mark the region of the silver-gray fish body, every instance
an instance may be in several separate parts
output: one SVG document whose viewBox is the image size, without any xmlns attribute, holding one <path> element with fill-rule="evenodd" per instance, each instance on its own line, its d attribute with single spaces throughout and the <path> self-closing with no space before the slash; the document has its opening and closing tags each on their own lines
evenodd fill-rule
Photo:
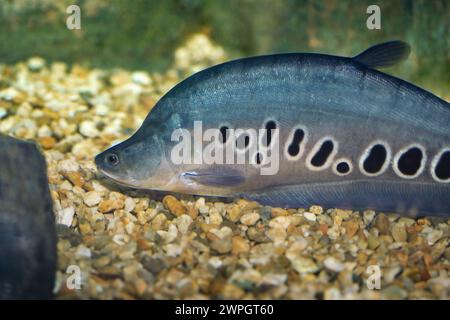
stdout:
<svg viewBox="0 0 450 320">
<path fill-rule="evenodd" d="M 433 162 L 442 150 L 450 147 L 450 108 L 448 103 L 430 93 L 404 81 L 367 67 L 354 59 L 316 54 L 280 54 L 249 58 L 228 62 L 202 71 L 181 82 L 162 98 L 151 112 L 140 129 L 124 145 L 143 140 L 157 132 L 165 153 L 164 157 L 170 160 L 170 152 L 176 142 L 170 141 L 172 131 L 176 127 L 192 130 L 194 121 L 202 121 L 203 130 L 225 126 L 232 128 L 261 128 L 271 119 L 279 129 L 280 157 L 279 172 L 275 175 L 261 175 L 259 169 L 249 164 L 221 165 L 214 167 L 216 172 L 231 166 L 245 178 L 241 181 L 228 186 L 195 184 L 195 188 L 182 191 L 196 194 L 234 196 L 244 196 L 270 205 L 286 207 L 297 207 L 314 204 L 359 209 L 373 208 L 377 210 L 448 215 L 450 211 L 450 184 L 448 180 L 438 181 L 433 174 Z M 395 155 L 411 146 L 419 146 L 423 156 L 420 174 L 414 177 L 402 176 L 395 168 Z M 387 167 L 376 174 L 367 174 L 361 169 L 364 152 L 379 141 L 385 143 Z M 329 164 L 320 170 L 311 167 L 310 162 L 320 142 L 328 139 L 333 141 L 333 152 L 329 156 Z M 285 148 L 292 140 L 294 128 L 302 128 L 304 135 L 297 157 L 290 157 Z M 188 165 L 182 166 L 171 164 L 174 173 L 203 171 L 207 165 Z M 337 174 L 333 167 L 337 159 L 345 159 L 351 168 L 351 172 L 345 176 Z"/>
</svg>

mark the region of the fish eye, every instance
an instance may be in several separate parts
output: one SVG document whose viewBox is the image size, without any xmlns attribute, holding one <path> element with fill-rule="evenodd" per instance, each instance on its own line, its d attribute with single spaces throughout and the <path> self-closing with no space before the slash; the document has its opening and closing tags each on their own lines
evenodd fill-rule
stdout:
<svg viewBox="0 0 450 320">
<path fill-rule="evenodd" d="M 108 164 L 113 165 L 111 166 L 115 166 L 119 164 L 119 158 L 116 154 L 112 153 L 111 153 L 109 154 L 105 157 L 105 158 Z"/>
</svg>

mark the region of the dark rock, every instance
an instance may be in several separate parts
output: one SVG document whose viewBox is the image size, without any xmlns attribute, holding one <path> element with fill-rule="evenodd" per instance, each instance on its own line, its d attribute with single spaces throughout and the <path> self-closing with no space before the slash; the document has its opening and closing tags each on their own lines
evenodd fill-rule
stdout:
<svg viewBox="0 0 450 320">
<path fill-rule="evenodd" d="M 156 275 L 167 267 L 165 262 L 163 258 L 156 256 L 144 256 L 141 262 L 145 269 L 149 270 L 152 274 Z"/>
<path fill-rule="evenodd" d="M 56 265 L 56 236 L 54 219 L 46 172 L 46 165 L 45 160 L 34 143 L 23 141 L 0 135 L 0 276 L 0 299 L 51 299 L 55 279 Z"/>
</svg>

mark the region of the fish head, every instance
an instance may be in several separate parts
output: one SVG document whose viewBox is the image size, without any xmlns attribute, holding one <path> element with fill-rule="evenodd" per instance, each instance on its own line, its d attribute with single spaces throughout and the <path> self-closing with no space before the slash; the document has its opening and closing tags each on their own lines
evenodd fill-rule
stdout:
<svg viewBox="0 0 450 320">
<path fill-rule="evenodd" d="M 171 176 L 170 168 L 166 164 L 163 154 L 161 141 L 157 134 L 152 134 L 144 136 L 137 133 L 127 140 L 113 146 L 99 154 L 95 158 L 95 163 L 99 171 L 119 184 L 136 188 L 140 188 L 152 186 L 152 189 L 161 189 L 168 183 Z"/>
</svg>

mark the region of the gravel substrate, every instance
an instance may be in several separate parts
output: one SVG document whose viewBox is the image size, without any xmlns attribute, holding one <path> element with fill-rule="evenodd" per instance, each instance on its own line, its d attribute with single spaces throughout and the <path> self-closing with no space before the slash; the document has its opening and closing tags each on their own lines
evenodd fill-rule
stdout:
<svg viewBox="0 0 450 320">
<path fill-rule="evenodd" d="M 48 164 L 48 175 L 58 227 L 58 267 L 55 291 L 58 298 L 135 299 L 381 299 L 450 299 L 449 259 L 450 220 L 427 217 L 414 219 L 394 214 L 330 209 L 326 210 L 319 206 L 288 210 L 264 206 L 244 200 L 225 203 L 202 198 L 165 196 L 162 201 L 140 192 L 121 189 L 100 177 L 93 162 L 93 157 L 108 146 L 129 136 L 141 123 L 158 98 L 186 75 L 227 58 L 222 49 L 210 43 L 206 36 L 198 35 L 190 39 L 185 46 L 176 51 L 173 67 L 162 75 L 138 71 L 88 69 L 78 65 L 70 67 L 62 63 L 49 64 L 37 57 L 12 66 L 0 65 L 0 132 L 24 139 L 35 139 L 42 148 Z M 373 265 L 378 266 L 382 273 L 380 290 L 369 290 L 365 282 Z M 82 276 L 81 289 L 68 289 L 67 284 L 73 264 L 80 268 Z"/>
</svg>

